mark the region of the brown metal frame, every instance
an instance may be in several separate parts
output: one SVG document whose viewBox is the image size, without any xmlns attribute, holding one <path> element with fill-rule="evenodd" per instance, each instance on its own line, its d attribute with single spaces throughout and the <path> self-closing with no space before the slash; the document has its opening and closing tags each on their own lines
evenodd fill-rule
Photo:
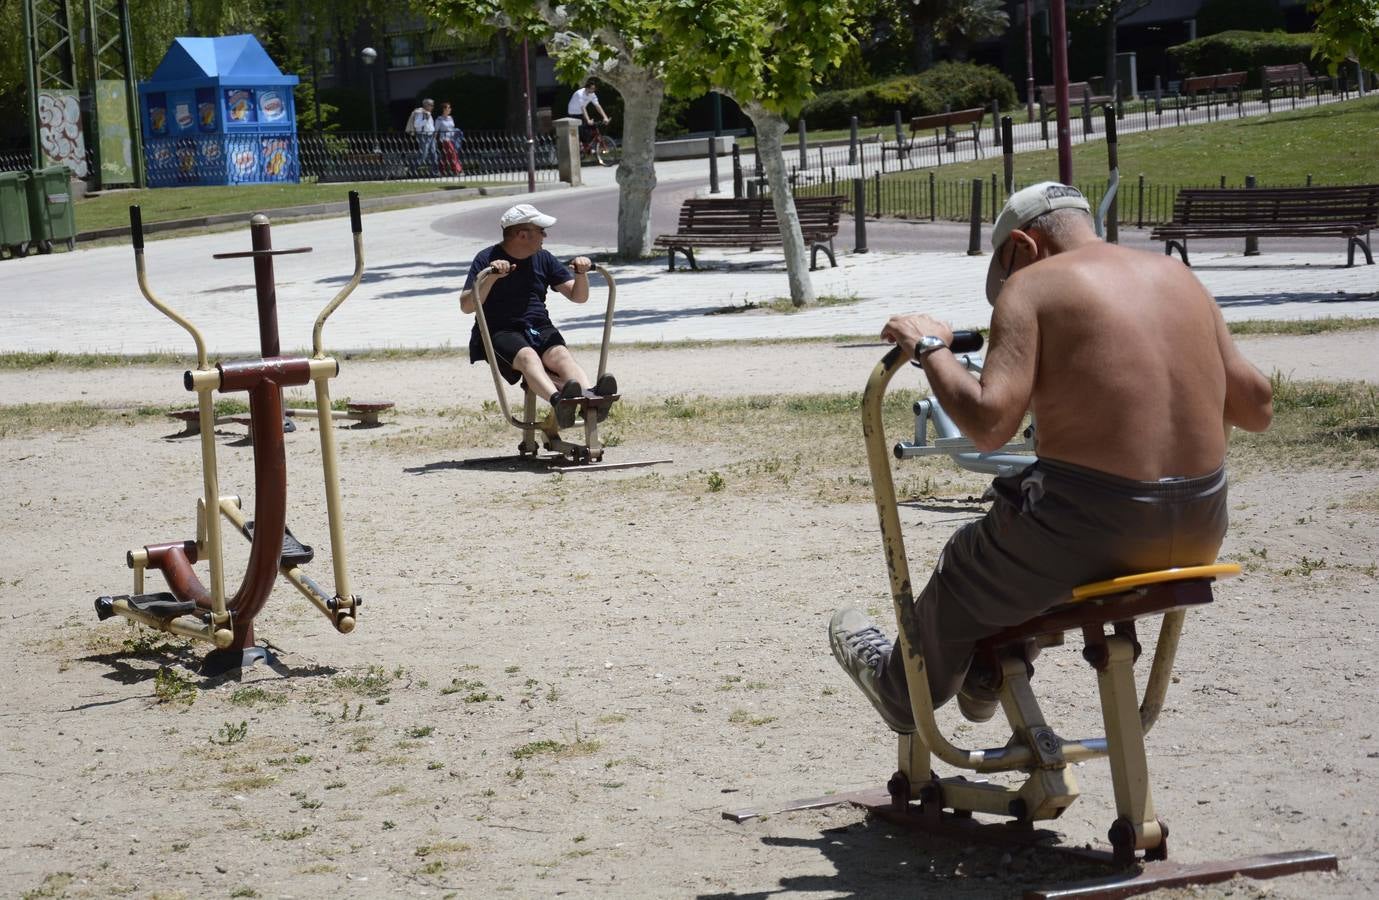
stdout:
<svg viewBox="0 0 1379 900">
<path fill-rule="evenodd" d="M 1104 756 L 1110 762 L 1117 817 L 1109 829 L 1110 852 L 1048 848 L 1115 867 L 1119 872 L 1094 883 L 1026 896 L 1126 896 L 1156 887 L 1227 880 L 1237 873 L 1262 878 L 1304 871 L 1335 870 L 1335 855 L 1307 851 L 1188 866 L 1167 863 L 1167 828 L 1154 812 L 1144 740 L 1163 705 L 1187 607 L 1211 603 L 1211 580 L 1239 574 L 1239 566 L 1219 565 L 1146 573 L 1080 587 L 1064 605 L 979 643 L 976 651 L 1001 671 L 1000 702 L 1013 733 L 1009 742 L 1001 747 L 973 750 L 953 746 L 938 729 L 925 669 L 882 414 L 882 398 L 891 379 L 907 360 L 895 348 L 875 367 L 862 397 L 863 428 L 899 633 L 894 651 L 903 656 L 916 731 L 898 739 L 898 768 L 885 789 L 800 801 L 786 810 L 850 803 L 906 825 L 962 839 L 998 843 L 1041 843 L 1052 835 L 1034 828 L 1033 822 L 1057 818 L 1079 795 L 1069 763 Z M 1060 643 L 1065 630 L 1081 629 L 1086 643 L 1083 655 L 1096 671 L 1106 737 L 1073 740 L 1062 739 L 1045 721 L 1029 683 L 1030 670 L 1024 648 L 1029 640 Z M 1147 616 L 1163 616 L 1156 650 L 1142 701 L 1137 698 L 1133 666 L 1140 653 L 1134 621 Z M 957 768 L 980 772 L 1024 772 L 1024 782 L 1010 786 L 937 775 L 931 765 L 934 756 Z M 747 808 L 723 814 L 736 822 L 761 813 Z M 972 812 L 1007 818 L 1007 823 L 978 823 Z"/>
<path fill-rule="evenodd" d="M 197 507 L 197 540 L 151 544 L 127 554 L 136 596 L 143 592 L 146 569 L 160 570 L 177 600 L 194 602 L 204 624 L 194 626 L 174 616 L 160 616 L 135 608 L 127 598 L 99 598 L 98 613 L 113 614 L 160 629 L 212 642 L 216 647 L 202 667 L 209 674 L 240 667 L 255 646 L 253 620 L 266 603 L 280 572 L 345 634 L 353 631 L 360 599 L 351 592 L 328 381 L 339 373 L 338 361 L 324 354 L 321 335 L 326 320 L 359 284 L 363 273 L 362 225 L 357 192 L 349 192 L 355 264 L 351 279 L 320 313 L 313 329 L 313 355 L 309 358 L 280 356 L 273 256 L 306 252 L 311 248 L 273 250 L 268 217 L 256 214 L 251 220 L 251 251 L 215 254 L 216 259 L 251 258 L 254 264 L 262 359 L 209 364 L 202 334 L 190 321 L 156 297 L 147 284 L 141 218 L 137 207 L 130 207 L 138 282 L 146 300 L 190 334 L 196 347 L 197 367 L 184 374 L 184 386 L 198 395 L 204 494 Z M 284 560 L 287 479 L 283 424 L 282 388 L 310 383 L 315 387 L 335 586 L 333 597 L 295 565 Z M 255 474 L 255 519 L 251 528 L 235 497 L 221 496 L 216 459 L 213 393 L 247 392 Z M 226 599 L 220 520 L 224 515 L 251 543 L 245 575 L 233 597 Z M 209 586 L 203 585 L 192 566 L 204 557 L 209 565 Z"/>
</svg>

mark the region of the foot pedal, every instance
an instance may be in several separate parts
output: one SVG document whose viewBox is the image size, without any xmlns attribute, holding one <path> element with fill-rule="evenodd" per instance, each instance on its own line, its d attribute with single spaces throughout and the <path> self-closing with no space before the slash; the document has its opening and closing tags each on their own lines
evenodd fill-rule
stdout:
<svg viewBox="0 0 1379 900">
<path fill-rule="evenodd" d="M 102 621 L 115 615 L 113 608 L 114 601 L 125 600 L 131 608 L 165 619 L 170 619 L 197 612 L 197 605 L 191 601 L 179 601 L 171 592 L 160 592 L 151 594 L 108 596 L 99 597 L 95 602 L 95 607 L 98 617 Z"/>
<path fill-rule="evenodd" d="M 309 564 L 314 558 L 314 548 L 299 541 L 292 533 L 289 528 L 285 528 L 280 559 L 282 564 L 289 566 L 299 566 Z M 244 532 L 252 541 L 255 522 L 249 521 L 245 523 Z"/>
</svg>

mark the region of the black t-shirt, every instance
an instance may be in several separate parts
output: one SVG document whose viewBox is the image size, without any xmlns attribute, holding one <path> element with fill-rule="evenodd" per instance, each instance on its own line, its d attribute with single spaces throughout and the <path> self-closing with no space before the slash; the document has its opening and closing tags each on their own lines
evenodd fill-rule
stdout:
<svg viewBox="0 0 1379 900">
<path fill-rule="evenodd" d="M 528 328 L 545 328 L 551 325 L 545 301 L 548 290 L 573 279 L 573 274 L 548 251 L 543 249 L 523 260 L 515 259 L 503 251 L 500 244 L 488 247 L 474 257 L 463 290 L 472 290 L 478 274 L 494 260 L 506 260 L 514 265 L 514 270 L 504 277 L 490 281 L 490 290 L 483 309 L 490 333 Z M 477 317 L 471 336 L 472 343 L 479 341 Z"/>
</svg>

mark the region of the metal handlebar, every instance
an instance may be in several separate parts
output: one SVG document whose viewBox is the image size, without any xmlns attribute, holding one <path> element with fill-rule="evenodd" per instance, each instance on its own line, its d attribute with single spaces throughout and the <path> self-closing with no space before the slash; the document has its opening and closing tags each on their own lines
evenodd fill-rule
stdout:
<svg viewBox="0 0 1379 900">
<path fill-rule="evenodd" d="M 362 223 L 358 191 L 349 191 L 349 207 L 355 264 L 351 279 L 323 309 L 315 321 L 312 340 L 313 358 L 319 359 L 324 358 L 322 338 L 323 327 L 327 319 L 355 289 L 361 281 L 364 268 L 364 260 L 362 240 Z"/>
<path fill-rule="evenodd" d="M 141 208 L 137 205 L 129 206 L 132 241 L 135 257 L 137 282 L 143 295 L 155 308 L 189 333 L 195 344 L 197 356 L 197 369 L 203 371 L 210 368 L 204 340 L 199 330 L 184 316 L 154 295 L 148 285 L 146 267 L 144 257 L 144 239 L 141 212 Z"/>
</svg>

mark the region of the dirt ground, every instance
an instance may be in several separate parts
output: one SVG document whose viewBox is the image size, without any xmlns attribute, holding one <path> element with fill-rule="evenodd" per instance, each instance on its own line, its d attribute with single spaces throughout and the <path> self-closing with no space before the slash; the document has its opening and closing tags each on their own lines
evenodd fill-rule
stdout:
<svg viewBox="0 0 1379 900">
<path fill-rule="evenodd" d="M 1011 896 L 1068 875 L 1039 851 L 1009 853 L 913 836 L 845 807 L 731 824 L 722 811 L 881 785 L 894 769 L 894 741 L 828 654 L 824 629 L 834 608 L 852 602 L 887 620 L 890 600 L 854 412 L 808 418 L 817 434 L 731 401 L 760 394 L 833 395 L 860 390 L 880 347 L 812 344 L 621 351 L 614 364 L 628 398 L 674 411 L 661 428 L 619 425 L 609 459 L 674 458 L 656 469 L 557 475 L 461 462 L 513 450 L 518 436 L 479 408 L 493 397 L 485 370 L 450 359 L 346 362 L 335 395 L 397 400 L 398 413 L 381 428 L 338 433 L 353 582 L 365 599 L 357 632 L 343 637 L 282 581 L 256 624 L 278 661 L 217 682 L 195 674 L 203 648 L 93 616 L 94 597 L 130 591 L 124 551 L 153 542 L 193 537 L 200 484 L 197 446 L 159 415 L 129 416 L 81 429 L 22 429 L 0 437 L 0 523 L 4 701 L 0 711 L 0 895 L 32 897 L 365 897 L 408 896 L 767 897 Z M 1166 710 L 1148 739 L 1157 813 L 1171 825 L 1174 858 L 1189 862 L 1312 847 L 1339 855 L 1340 873 L 1172 892 L 1171 897 L 1355 897 L 1379 894 L 1379 704 L 1374 573 L 1379 553 L 1379 472 L 1322 453 L 1299 462 L 1248 460 L 1232 479 L 1232 528 L 1222 555 L 1245 566 L 1248 576 L 1219 585 L 1213 606 L 1190 614 Z M 981 480 L 940 461 L 896 463 L 912 570 L 925 573 L 949 532 L 980 512 Z M 81 402 L 120 409 L 186 403 L 178 370 L 145 367 L 96 372 L 0 372 L 6 402 Z M 1241 340 L 1260 367 L 1309 378 L 1379 380 L 1374 332 Z M 1035 685 L 1059 734 L 1100 734 L 1094 681 L 1074 639 L 1041 657 Z M 313 577 L 332 583 L 314 427 L 289 435 L 289 525 L 318 551 Z M 1108 767 L 1096 760 L 1076 768 L 1084 796 L 1054 825 L 1069 844 L 1101 843 L 1113 813 Z M 222 489 L 252 504 L 251 451 L 234 425 L 218 436 Z M 998 746 L 1006 737 L 993 725 L 971 727 L 946 708 L 940 715 L 964 746 Z M 247 548 L 227 539 L 229 588 L 237 587 Z M 739 417 L 720 432 L 707 411 Z"/>
</svg>

